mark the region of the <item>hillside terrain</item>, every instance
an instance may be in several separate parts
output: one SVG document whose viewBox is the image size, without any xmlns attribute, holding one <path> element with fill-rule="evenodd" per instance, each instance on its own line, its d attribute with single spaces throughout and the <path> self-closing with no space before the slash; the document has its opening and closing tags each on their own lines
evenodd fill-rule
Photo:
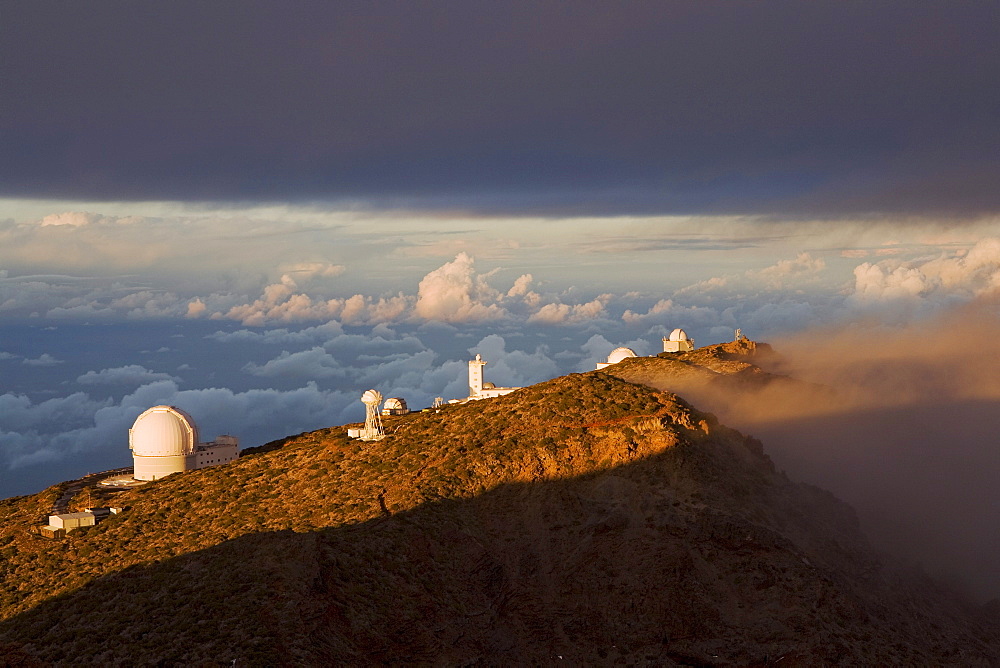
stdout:
<svg viewBox="0 0 1000 668">
<path fill-rule="evenodd" d="M 232 464 L 173 475 L 115 497 L 125 512 L 56 542 L 30 533 L 61 494 L 61 486 L 0 502 L 0 663 L 98 665 L 329 665 L 338 663 L 531 664 L 566 660 L 575 664 L 738 665 L 995 665 L 1000 657 L 1000 628 L 995 617 L 944 592 L 921 574 L 889 565 L 869 547 L 850 508 L 820 489 L 791 481 L 776 471 L 757 440 L 722 425 L 672 393 L 651 388 L 658 365 L 735 382 L 767 382 L 767 376 L 744 358 L 755 351 L 718 347 L 666 358 L 628 360 L 607 371 L 568 375 L 494 399 L 385 419 L 388 438 L 371 444 L 348 439 L 340 427 L 302 434 L 249 451 Z"/>
</svg>

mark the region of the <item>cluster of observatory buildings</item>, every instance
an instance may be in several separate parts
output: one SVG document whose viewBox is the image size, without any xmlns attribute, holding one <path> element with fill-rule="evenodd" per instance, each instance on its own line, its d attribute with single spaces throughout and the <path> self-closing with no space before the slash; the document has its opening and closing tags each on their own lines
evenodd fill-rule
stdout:
<svg viewBox="0 0 1000 668">
<path fill-rule="evenodd" d="M 662 338 L 663 352 L 675 353 L 692 351 L 695 347 L 694 342 L 683 329 L 677 328 L 672 331 L 670 335 Z M 637 355 L 632 349 L 625 347 L 619 347 L 612 351 L 607 359 L 603 362 L 598 362 L 595 369 L 599 370 L 620 362 L 628 358 L 637 357 Z M 738 330 L 737 339 L 742 334 Z"/>
<path fill-rule="evenodd" d="M 129 432 L 129 446 L 132 452 L 134 465 L 131 475 L 112 476 L 101 484 L 130 486 L 160 479 L 171 474 L 229 463 L 239 458 L 239 442 L 235 436 L 221 435 L 212 441 L 202 442 L 195 422 L 190 415 L 175 406 L 159 405 L 148 409 L 138 416 Z M 381 407 L 382 395 L 375 390 L 369 390 L 361 398 L 367 409 L 365 429 L 348 429 L 348 436 L 368 441 L 384 438 L 380 416 L 404 415 L 410 412 L 405 399 L 391 396 Z M 49 515 L 49 524 L 40 528 L 43 536 L 58 537 L 69 531 L 93 525 L 118 512 L 119 508 L 88 508 L 80 512 Z M 484 371 L 487 361 L 478 353 L 468 364 L 469 396 L 464 399 L 453 400 L 448 403 L 463 403 L 507 395 L 520 387 L 500 387 L 484 380 Z M 680 353 L 695 350 L 694 342 L 683 329 L 678 328 L 662 339 L 663 352 Z M 595 365 L 598 370 L 638 356 L 632 349 L 620 347 L 612 351 L 606 360 Z M 443 404 L 443 399 L 439 397 L 434 402 L 435 408 Z M 741 339 L 741 331 L 736 329 L 736 340 Z"/>
<path fill-rule="evenodd" d="M 214 441 L 204 442 L 200 440 L 198 429 L 192 417 L 177 407 L 162 405 L 149 408 L 138 417 L 129 432 L 129 444 L 134 460 L 133 478 L 137 481 L 153 481 L 177 472 L 204 468 L 234 461 L 240 455 L 237 437 L 226 435 L 218 436 Z M 487 361 L 478 353 L 468 364 L 468 376 L 469 394 L 467 398 L 453 401 L 459 403 L 503 396 L 521 388 L 515 387 L 499 387 L 483 378 Z M 662 339 L 664 352 L 686 352 L 694 349 L 694 342 L 683 329 L 675 329 L 669 336 Z M 402 415 L 410 412 L 405 399 L 397 396 L 386 400 L 378 412 L 383 416 Z M 636 357 L 636 353 L 629 348 L 616 348 L 609 356 L 607 361 L 598 363 L 596 368 L 601 369 L 630 357 Z"/>
<path fill-rule="evenodd" d="M 467 398 L 448 401 L 452 404 L 458 404 L 506 395 L 520 388 L 516 387 L 500 387 L 484 380 L 484 367 L 488 363 L 479 353 L 468 363 L 468 376 L 469 394 Z M 404 399 L 397 397 L 386 399 L 384 406 L 379 413 L 376 408 L 369 408 L 364 429 L 353 428 L 348 430 L 348 437 L 364 440 L 377 440 L 385 436 L 377 416 L 400 415 L 410 412 Z M 662 338 L 663 352 L 679 353 L 695 350 L 695 343 L 683 329 L 676 328 L 669 335 Z M 605 361 L 597 363 L 596 368 L 600 370 L 629 358 L 638 356 L 631 348 L 619 347 L 612 351 Z M 375 390 L 368 390 L 362 398 L 362 403 L 369 403 L 365 398 L 378 394 Z M 442 405 L 443 401 L 440 397 L 435 400 L 434 408 Z M 737 330 L 737 340 L 741 335 L 741 331 Z"/>
<path fill-rule="evenodd" d="M 202 442 L 195 422 L 190 415 L 175 406 L 159 405 L 148 409 L 138 416 L 129 432 L 129 446 L 132 452 L 134 466 L 131 476 L 118 476 L 118 483 L 136 484 L 160 479 L 171 474 L 229 463 L 239 458 L 238 438 L 223 434 L 212 441 Z M 380 416 L 405 415 L 410 411 L 404 398 L 395 397 L 388 398 L 379 410 L 382 394 L 370 389 L 361 400 L 369 407 L 365 429 L 350 429 L 349 436 L 366 440 L 377 440 L 384 436 Z M 468 364 L 469 396 L 464 399 L 453 400 L 448 403 L 463 403 L 507 395 L 520 387 L 499 387 L 484 380 L 484 371 L 487 361 L 478 353 Z M 113 508 L 91 508 L 81 512 L 50 515 L 48 526 L 42 527 L 43 534 L 52 535 L 95 524 L 118 510 Z M 678 328 L 662 339 L 663 351 L 677 353 L 694 350 L 694 342 L 683 329 Z M 596 368 L 601 369 L 638 355 L 630 348 L 620 347 L 612 351 L 605 361 L 597 363 Z M 435 399 L 434 407 L 443 405 L 443 398 Z M 736 337 L 740 339 L 741 331 L 737 330 Z"/>
<path fill-rule="evenodd" d="M 129 432 L 129 443 L 134 459 L 133 478 L 137 481 L 152 481 L 174 473 L 228 463 L 238 458 L 239 445 L 236 437 L 223 435 L 210 442 L 202 442 L 194 419 L 179 408 L 163 405 L 150 408 L 138 417 Z M 499 387 L 483 378 L 487 361 L 478 353 L 468 364 L 469 396 L 464 399 L 454 400 L 450 403 L 462 403 L 507 395 L 520 387 Z M 678 328 L 662 339 L 663 352 L 686 352 L 694 349 L 694 342 L 683 329 Z M 391 396 L 377 412 L 382 416 L 402 415 L 410 412 L 405 399 Z M 597 370 L 638 355 L 630 349 L 622 347 L 614 350 L 604 362 L 597 363 Z M 360 430 L 353 430 L 352 436 L 359 436 Z M 443 403 L 439 397 L 434 404 Z"/>
<path fill-rule="evenodd" d="M 483 368 L 487 363 L 478 353 L 474 360 L 469 361 L 469 397 L 464 400 L 456 400 L 460 403 L 467 401 L 477 400 L 502 396 L 521 388 L 513 387 L 498 387 L 489 382 L 484 382 Z M 677 328 L 672 331 L 670 335 L 662 338 L 663 352 L 675 353 L 692 351 L 695 347 L 694 341 L 683 329 Z M 619 362 L 630 357 L 638 357 L 634 351 L 625 347 L 615 348 L 605 362 L 598 362 L 596 366 L 598 370 Z"/>
<path fill-rule="evenodd" d="M 101 484 L 113 487 L 120 487 L 160 479 L 171 474 L 223 464 L 236 460 L 239 455 L 239 443 L 237 437 L 226 435 L 218 436 L 214 441 L 201 442 L 198 429 L 192 417 L 177 407 L 162 405 L 153 407 L 140 414 L 129 431 L 129 445 L 133 455 L 133 475 L 118 475 L 107 478 Z M 59 537 L 70 531 L 95 525 L 120 510 L 112 507 L 96 507 L 77 512 L 51 514 L 47 525 L 40 527 L 40 534 L 47 537 Z"/>
</svg>

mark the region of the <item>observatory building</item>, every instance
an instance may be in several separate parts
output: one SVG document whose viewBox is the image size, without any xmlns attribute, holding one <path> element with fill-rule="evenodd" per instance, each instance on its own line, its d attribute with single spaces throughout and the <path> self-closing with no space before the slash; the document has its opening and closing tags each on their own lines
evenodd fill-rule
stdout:
<svg viewBox="0 0 1000 668">
<path fill-rule="evenodd" d="M 397 397 L 392 397 L 385 400 L 381 412 L 383 416 L 402 415 L 408 414 L 409 412 L 405 399 Z"/>
<path fill-rule="evenodd" d="M 695 343 L 682 328 L 675 328 L 668 337 L 662 337 L 663 351 L 672 353 L 694 351 Z M 611 352 L 606 360 L 596 364 L 596 370 L 601 370 L 629 358 L 639 357 L 634 350 L 626 347 L 618 347 Z M 739 341 L 742 335 L 741 330 L 736 330 L 736 337 Z M 471 383 L 471 367 L 470 369 L 470 385 Z"/>
<path fill-rule="evenodd" d="M 470 393 L 467 400 L 476 400 L 502 396 L 522 388 L 514 387 L 497 387 L 492 383 L 484 381 L 483 367 L 488 363 L 478 353 L 474 360 L 469 361 L 469 389 Z"/>
<path fill-rule="evenodd" d="M 637 357 L 637 354 L 632 349 L 625 347 L 620 347 L 613 350 L 609 355 L 606 361 L 596 363 L 596 369 L 599 370 L 622 361 L 625 359 Z"/>
<path fill-rule="evenodd" d="M 689 338 L 687 334 L 683 329 L 678 328 L 673 330 L 669 336 L 662 339 L 663 347 L 663 352 L 685 352 L 695 350 L 694 340 Z"/>
<path fill-rule="evenodd" d="M 238 457 L 238 438 L 226 435 L 220 436 L 213 442 L 200 443 L 198 429 L 191 416 L 176 407 L 162 405 L 149 408 L 138 417 L 129 432 L 129 444 L 134 460 L 134 479 L 139 480 L 155 480 L 177 472 L 203 468 L 233 461 Z"/>
</svg>

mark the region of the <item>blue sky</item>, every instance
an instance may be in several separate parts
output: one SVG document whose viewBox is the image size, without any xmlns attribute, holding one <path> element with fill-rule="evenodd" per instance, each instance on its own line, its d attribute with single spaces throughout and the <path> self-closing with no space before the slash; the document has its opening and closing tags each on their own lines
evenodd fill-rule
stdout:
<svg viewBox="0 0 1000 668">
<path fill-rule="evenodd" d="M 270 2 L 37 2 L 0 5 L 0 496 L 28 493 L 86 472 L 130 464 L 126 431 L 143 409 L 173 403 L 194 416 L 206 437 L 232 432 L 248 447 L 298 432 L 363 419 L 359 395 L 370 386 L 417 406 L 466 394 L 466 361 L 478 351 L 487 359 L 486 380 L 515 386 L 587 369 L 620 344 L 654 354 L 664 333 L 683 326 L 700 345 L 728 340 L 734 330 L 800 351 L 836 330 L 855 352 L 871 341 L 863 329 L 912 331 L 995 315 L 1000 276 L 1000 50 L 995 33 L 1000 10 L 994 3 L 888 2 L 465 2 Z M 825 466 L 800 460 L 806 450 L 777 436 L 769 446 L 779 463 L 871 508 L 890 507 L 877 490 L 899 490 L 900 513 L 927 497 L 925 484 L 873 477 L 870 448 Z M 995 404 L 1000 391 L 975 374 L 960 399 Z M 926 414 L 939 373 L 901 380 L 924 387 L 907 406 Z M 954 512 L 967 518 L 1000 502 L 985 492 Z M 939 546 L 953 522 L 940 522 L 910 544 Z M 992 340 L 987 327 L 962 338 L 964 347 Z M 935 477 L 962 483 L 965 473 L 935 466 Z M 982 441 L 941 433 L 937 437 L 968 446 Z M 849 382 L 829 369 L 814 381 Z M 967 548 L 977 557 L 996 552 L 990 545 Z M 857 492 L 858 470 L 872 484 Z M 844 352 L 830 357 L 850 367 Z"/>
</svg>

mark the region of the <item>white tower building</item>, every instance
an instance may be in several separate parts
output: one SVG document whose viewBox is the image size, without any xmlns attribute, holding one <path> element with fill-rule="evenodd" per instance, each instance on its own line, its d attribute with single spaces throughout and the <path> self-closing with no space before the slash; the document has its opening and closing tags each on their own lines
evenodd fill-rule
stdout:
<svg viewBox="0 0 1000 668">
<path fill-rule="evenodd" d="M 663 346 L 663 352 L 685 352 L 694 350 L 694 340 L 689 338 L 687 334 L 683 329 L 677 328 L 672 331 L 669 337 L 662 338 Z"/>
<path fill-rule="evenodd" d="M 468 399 L 473 400 L 498 397 L 509 393 L 521 388 L 513 387 L 497 387 L 492 383 L 484 381 L 483 367 L 488 363 L 478 353 L 474 360 L 469 361 L 469 387 L 470 393 Z"/>
<path fill-rule="evenodd" d="M 481 355 L 477 353 L 474 360 L 469 360 L 469 397 L 475 397 L 482 393 L 484 380 L 484 374 L 483 367 L 488 363 L 482 359 Z"/>
</svg>

